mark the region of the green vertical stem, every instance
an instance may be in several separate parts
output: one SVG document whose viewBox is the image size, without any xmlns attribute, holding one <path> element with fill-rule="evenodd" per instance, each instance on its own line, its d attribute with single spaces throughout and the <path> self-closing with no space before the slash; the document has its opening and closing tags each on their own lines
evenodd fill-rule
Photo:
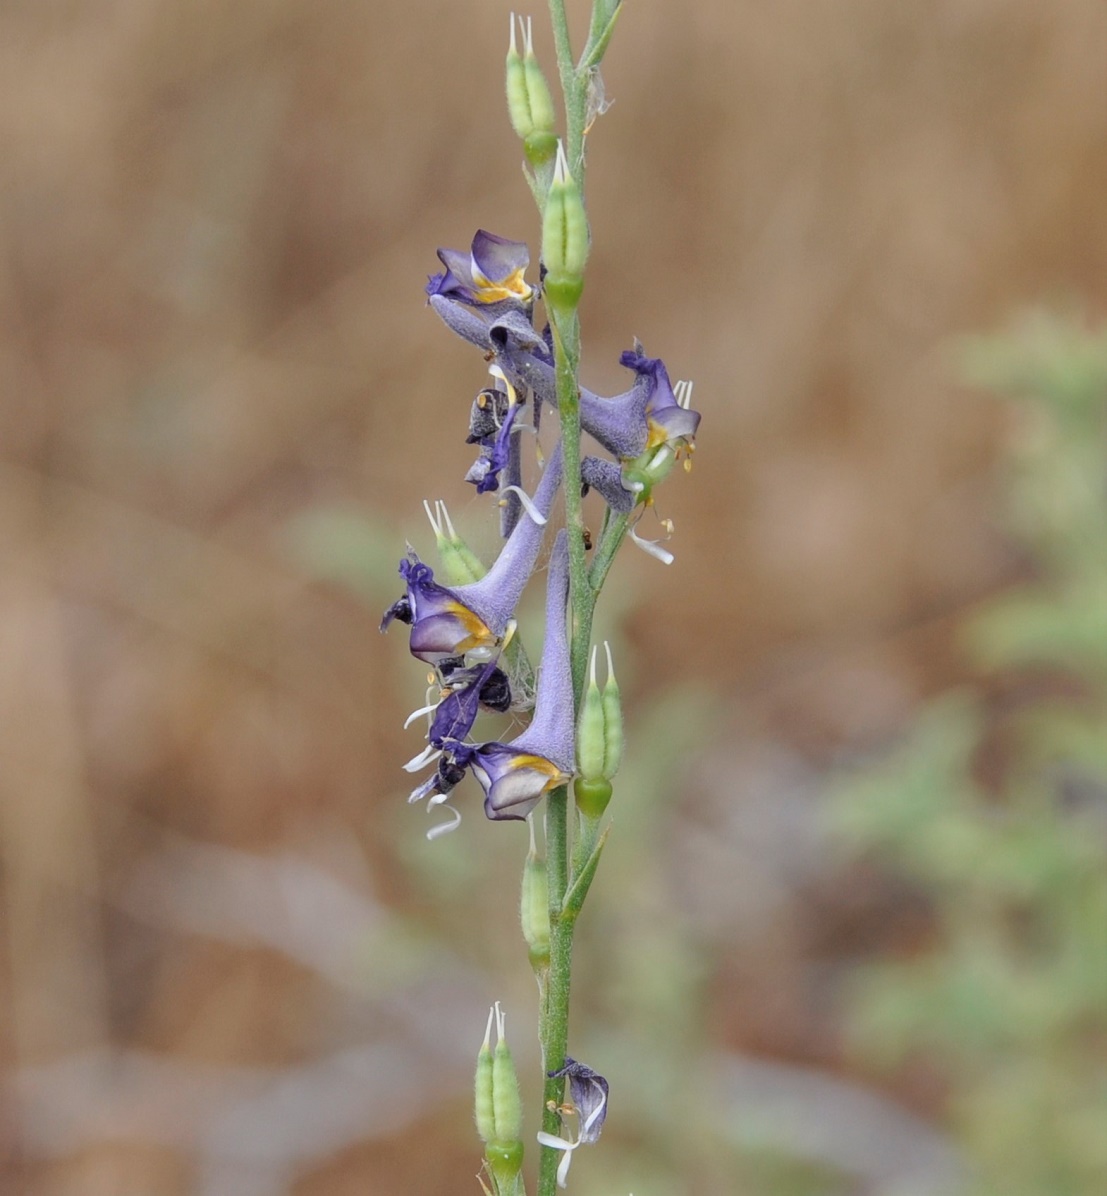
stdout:
<svg viewBox="0 0 1107 1196">
<path fill-rule="evenodd" d="M 566 118 L 566 147 L 569 163 L 577 183 L 583 192 L 584 178 L 583 146 L 587 99 L 587 81 L 577 73 L 574 63 L 564 0 L 549 0 L 549 8 L 559 68 L 559 75 L 564 98 Z"/>
<path fill-rule="evenodd" d="M 558 315 L 550 311 L 554 345 L 557 402 L 562 436 L 566 525 L 568 532 L 571 619 L 570 648 L 574 692 L 577 708 L 583 690 L 596 594 L 589 576 L 585 552 L 581 486 L 579 390 L 580 332 L 576 313 Z M 540 1019 L 544 1063 L 548 1071 L 562 1068 L 567 1051 L 572 948 L 575 916 L 565 913 L 565 899 L 573 877 L 570 870 L 570 842 L 567 787 L 560 787 L 547 798 L 546 843 L 550 917 L 550 964 L 544 1004 Z M 548 0 L 565 108 L 567 160 L 583 195 L 583 151 L 587 96 L 587 77 L 575 69 L 564 0 Z M 560 1134 L 562 1129 L 557 1107 L 562 1101 L 565 1080 L 544 1078 L 542 1129 L 551 1134 Z M 540 1151 L 538 1196 L 556 1196 L 557 1151 L 543 1146 Z"/>
<path fill-rule="evenodd" d="M 579 706 L 587 664 L 594 595 L 588 576 L 584 545 L 580 476 L 580 435 L 578 370 L 579 356 L 579 326 L 575 315 L 554 323 L 555 372 L 563 448 L 564 488 L 569 551 L 571 623 L 570 649 L 576 702 Z M 564 898 L 570 883 L 568 797 L 566 786 L 555 790 L 547 800 L 546 831 L 547 868 L 550 906 L 550 964 L 543 1027 L 543 1054 L 547 1071 L 560 1069 L 564 1064 L 567 1046 L 574 919 L 564 914 Z M 543 1100 L 543 1129 L 557 1135 L 561 1128 L 556 1106 L 561 1103 L 565 1080 L 545 1078 Z M 557 1151 L 541 1148 L 538 1196 L 555 1196 Z"/>
</svg>

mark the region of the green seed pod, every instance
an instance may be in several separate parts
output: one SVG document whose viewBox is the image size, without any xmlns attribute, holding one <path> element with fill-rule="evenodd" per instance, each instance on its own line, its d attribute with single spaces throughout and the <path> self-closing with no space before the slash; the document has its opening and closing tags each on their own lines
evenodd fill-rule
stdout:
<svg viewBox="0 0 1107 1196">
<path fill-rule="evenodd" d="M 548 881 L 546 863 L 537 853 L 534 838 L 533 823 L 528 819 L 530 830 L 530 848 L 525 862 L 521 891 L 520 914 L 523 934 L 528 946 L 530 961 L 533 969 L 539 973 L 548 969 L 550 957 L 550 927 L 548 901 Z"/>
<path fill-rule="evenodd" d="M 530 17 L 527 23 L 523 65 L 532 121 L 532 132 L 548 134 L 552 134 L 556 126 L 556 114 L 550 89 L 533 51 Z"/>
<path fill-rule="evenodd" d="M 577 306 L 583 287 L 583 273 L 590 249 L 587 217 L 580 192 L 569 170 L 563 147 L 559 142 L 554 174 L 548 194 L 543 217 L 542 244 L 542 258 L 547 271 L 544 288 L 547 305 L 563 316 L 570 316 Z"/>
<path fill-rule="evenodd" d="M 603 777 L 609 781 L 614 777 L 621 763 L 624 744 L 624 729 L 620 693 L 613 667 L 613 663 L 609 645 L 605 641 L 605 650 L 607 655 L 608 673 L 602 696 L 602 705 L 604 716 L 604 757 L 602 771 Z"/>
<path fill-rule="evenodd" d="M 525 138 L 533 130 L 525 68 L 517 49 L 515 27 L 515 15 L 511 13 L 509 45 L 506 61 L 505 86 L 509 117 L 513 128 L 520 138 Z"/>
<path fill-rule="evenodd" d="M 594 781 L 604 777 L 605 743 L 605 715 L 602 695 L 596 680 L 596 663 L 597 649 L 594 644 L 591 656 L 589 678 L 582 700 L 578 721 L 577 738 L 578 773 L 581 778 L 587 781 Z"/>
<path fill-rule="evenodd" d="M 512 1056 L 504 1035 L 504 1014 L 496 1007 L 498 1040 L 493 1055 L 492 1085 L 493 1107 L 496 1133 L 495 1140 L 501 1144 L 521 1142 L 522 1124 L 522 1108 L 516 1073 Z"/>
<path fill-rule="evenodd" d="M 456 531 L 443 501 L 436 502 L 433 514 L 429 503 L 424 500 L 424 507 L 435 535 L 437 549 L 442 563 L 442 571 L 449 585 L 463 585 L 479 580 L 488 570 Z"/>
<path fill-rule="evenodd" d="M 555 133 L 556 115 L 549 87 L 533 52 L 532 28 L 530 18 L 518 18 L 524 44 L 524 55 L 520 56 L 516 42 L 515 15 L 511 17 L 509 47 L 506 61 L 505 86 L 509 116 L 513 129 L 523 141 L 526 155 L 532 166 L 539 166 L 549 161 L 556 152 L 557 140 Z"/>
<path fill-rule="evenodd" d="M 495 1139 L 496 1133 L 494 1110 L 494 1089 L 493 1056 L 490 1044 L 491 1031 L 495 1007 L 490 1012 L 484 1040 L 478 1054 L 475 1081 L 475 1117 L 478 1136 L 486 1143 Z"/>
</svg>

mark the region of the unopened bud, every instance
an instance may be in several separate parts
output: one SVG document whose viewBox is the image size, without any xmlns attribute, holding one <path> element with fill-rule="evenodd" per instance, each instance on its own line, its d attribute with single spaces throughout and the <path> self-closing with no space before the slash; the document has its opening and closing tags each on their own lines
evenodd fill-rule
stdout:
<svg viewBox="0 0 1107 1196">
<path fill-rule="evenodd" d="M 510 121 L 515 131 L 523 141 L 527 158 L 534 167 L 549 161 L 556 151 L 557 139 L 554 133 L 556 118 L 550 90 L 533 51 L 531 19 L 517 18 L 524 43 L 524 54 L 520 55 L 517 48 L 515 26 L 516 16 L 511 15 L 509 49 L 506 61 L 506 93 Z"/>
<path fill-rule="evenodd" d="M 520 907 L 522 930 L 528 946 L 530 962 L 536 973 L 543 973 L 548 969 L 550 957 L 550 927 L 548 901 L 548 881 L 546 863 L 537 853 L 534 836 L 533 823 L 528 819 L 530 830 L 530 846 L 524 866 Z"/>
<path fill-rule="evenodd" d="M 583 274 L 589 251 L 589 233 L 586 213 L 580 191 L 570 172 L 563 147 L 559 142 L 554 173 L 547 197 L 543 218 L 542 245 L 542 258 L 547 272 L 544 284 L 544 292 L 548 306 L 552 306 L 558 314 L 569 315 L 576 309 L 583 287 Z"/>
</svg>

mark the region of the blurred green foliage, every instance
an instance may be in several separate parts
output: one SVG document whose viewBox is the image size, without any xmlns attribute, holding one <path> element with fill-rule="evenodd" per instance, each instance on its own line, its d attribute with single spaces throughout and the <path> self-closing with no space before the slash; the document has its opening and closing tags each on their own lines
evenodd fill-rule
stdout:
<svg viewBox="0 0 1107 1196">
<path fill-rule="evenodd" d="M 965 642 L 982 675 L 976 688 L 932 702 L 904 747 L 881 767 L 847 783 L 833 804 L 832 822 L 855 856 L 904 880 L 927 901 L 929 930 L 891 962 L 886 957 L 859 970 L 852 995 L 851 1036 L 862 1057 L 880 1067 L 922 1064 L 945 1084 L 950 1121 L 972 1170 L 969 1191 L 1007 1196 L 1090 1196 L 1107 1190 L 1107 335 L 1089 333 L 1073 323 L 1036 314 L 1008 335 L 973 340 L 962 348 L 968 380 L 1014 397 L 1015 435 L 1008 470 L 1007 527 L 1026 554 L 1026 581 L 986 604 L 968 623 Z"/>
</svg>

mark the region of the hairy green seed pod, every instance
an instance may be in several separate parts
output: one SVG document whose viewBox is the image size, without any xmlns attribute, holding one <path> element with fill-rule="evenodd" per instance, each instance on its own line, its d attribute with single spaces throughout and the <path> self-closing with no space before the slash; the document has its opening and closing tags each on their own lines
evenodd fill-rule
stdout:
<svg viewBox="0 0 1107 1196">
<path fill-rule="evenodd" d="M 495 1139 L 496 1133 L 494 1110 L 494 1092 L 493 1055 L 490 1046 L 491 1028 L 495 1010 L 490 1011 L 485 1037 L 478 1054 L 475 1079 L 475 1117 L 478 1136 L 486 1143 Z"/>
<path fill-rule="evenodd" d="M 604 717 L 604 757 L 602 769 L 602 776 L 609 781 L 614 777 L 621 763 L 624 745 L 624 730 L 620 691 L 615 675 L 609 646 L 605 644 L 607 654 L 608 674 L 602 696 L 602 706 Z"/>
<path fill-rule="evenodd" d="M 536 972 L 544 971 L 549 967 L 550 953 L 550 927 L 548 901 L 548 880 L 545 860 L 538 856 L 534 845 L 532 828 L 531 848 L 525 861 L 521 891 L 520 914 L 523 934 L 528 946 L 530 962 Z"/>
<path fill-rule="evenodd" d="M 532 130 L 533 126 L 531 117 L 525 66 L 516 46 L 515 29 L 515 18 L 513 13 L 510 19 L 510 35 L 509 48 L 506 59 L 505 87 L 509 118 L 513 128 L 520 138 L 525 138 Z"/>
<path fill-rule="evenodd" d="M 582 698 L 578 721 L 577 738 L 578 773 L 583 780 L 592 781 L 603 778 L 606 746 L 604 705 L 602 696 L 596 680 L 596 646 L 593 646 L 590 663 L 589 679 Z"/>
<path fill-rule="evenodd" d="M 480 580 L 487 571 L 486 567 L 458 534 L 443 502 L 436 502 L 433 512 L 429 503 L 424 500 L 424 507 L 435 535 L 436 545 L 442 565 L 442 572 L 449 585 L 461 585 Z"/>
<path fill-rule="evenodd" d="M 583 273 L 590 249 L 587 217 L 579 189 L 570 172 L 563 148 L 559 143 L 554 175 L 548 194 L 543 216 L 542 245 L 542 259 L 547 271 L 544 288 L 547 305 L 563 316 L 571 315 L 578 303 L 583 287 Z"/>
<path fill-rule="evenodd" d="M 512 1056 L 502 1032 L 493 1054 L 493 1105 L 496 1131 L 495 1138 L 500 1144 L 520 1141 L 522 1130 L 522 1110 L 517 1078 Z M 500 1024 L 502 1031 L 502 1017 Z"/>
<path fill-rule="evenodd" d="M 528 28 L 526 51 L 523 66 L 529 102 L 532 125 L 531 132 L 548 134 L 552 134 L 556 125 L 556 114 L 550 89 L 534 54 Z"/>
<path fill-rule="evenodd" d="M 534 54 L 530 20 L 518 19 L 524 42 L 524 55 L 520 56 L 516 42 L 515 19 L 511 17 L 509 48 L 506 60 L 505 87 L 509 116 L 513 129 L 523 141 L 527 159 L 536 167 L 548 162 L 556 152 L 557 140 L 555 133 L 556 115 L 549 87 Z"/>
</svg>

